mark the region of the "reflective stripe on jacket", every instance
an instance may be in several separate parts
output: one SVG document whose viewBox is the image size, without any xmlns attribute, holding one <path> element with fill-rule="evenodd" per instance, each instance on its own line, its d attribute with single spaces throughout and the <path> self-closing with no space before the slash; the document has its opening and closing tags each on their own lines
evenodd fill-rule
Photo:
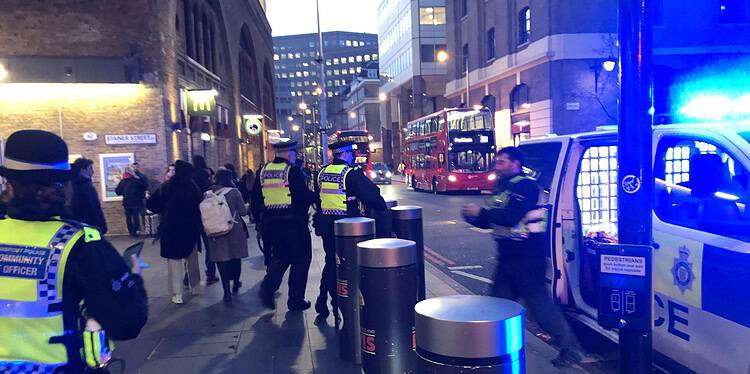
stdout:
<svg viewBox="0 0 750 374">
<path fill-rule="evenodd" d="M 289 209 L 291 206 L 291 193 L 289 187 L 289 171 L 291 166 L 286 163 L 270 163 L 265 166 L 261 172 L 261 185 L 265 208 L 269 210 Z"/>
<path fill-rule="evenodd" d="M 543 207 L 538 207 L 525 213 L 521 220 L 514 227 L 509 227 L 492 224 L 493 236 L 496 240 L 516 240 L 520 241 L 528 238 L 530 234 L 546 233 L 547 219 L 547 209 Z M 488 208 L 497 208 L 501 209 L 507 207 L 512 193 L 511 188 L 506 188 L 497 195 L 493 196 L 490 202 L 488 202 Z M 510 179 L 510 184 L 514 185 L 525 179 L 533 179 L 523 175 L 519 175 Z"/>
</svg>

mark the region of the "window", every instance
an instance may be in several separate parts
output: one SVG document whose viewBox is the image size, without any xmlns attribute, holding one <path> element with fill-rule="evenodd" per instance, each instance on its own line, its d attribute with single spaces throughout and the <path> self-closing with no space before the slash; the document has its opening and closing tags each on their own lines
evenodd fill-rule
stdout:
<svg viewBox="0 0 750 374">
<path fill-rule="evenodd" d="M 512 113 L 517 112 L 522 110 L 526 110 L 530 108 L 530 103 L 529 99 L 528 86 L 523 84 L 517 86 L 511 91 L 510 98 L 510 107 Z"/>
<path fill-rule="evenodd" d="M 348 61 L 349 63 L 353 63 L 355 62 L 355 58 L 353 56 L 349 56 L 351 57 L 348 57 Z"/>
<path fill-rule="evenodd" d="M 492 60 L 496 57 L 495 52 L 495 27 L 491 28 L 487 31 L 487 61 Z"/>
<path fill-rule="evenodd" d="M 425 7 L 420 9 L 420 25 L 446 25 L 445 7 Z"/>
<path fill-rule="evenodd" d="M 279 56 L 278 54 L 274 54 L 273 58 L 276 62 L 277 61 L 279 60 Z"/>
<path fill-rule="evenodd" d="M 750 173 L 729 154 L 726 150 L 709 140 L 683 137 L 666 137 L 661 139 L 657 148 L 654 167 L 655 187 L 655 212 L 660 219 L 666 222 L 689 228 L 750 242 L 750 214 L 746 211 Z"/>
<path fill-rule="evenodd" d="M 613 237 L 617 237 L 617 188 L 618 184 L 617 177 L 617 147 L 613 145 L 607 146 L 594 146 L 587 149 L 580 163 L 577 178 L 576 195 L 581 223 L 582 232 L 584 236 L 601 232 Z"/>
<path fill-rule="evenodd" d="M 461 10 L 460 15 L 463 17 L 468 15 L 468 0 L 461 0 Z"/>
<path fill-rule="evenodd" d="M 339 59 L 338 58 L 334 58 L 333 60 L 333 64 L 336 65 L 340 64 L 339 63 Z"/>
<path fill-rule="evenodd" d="M 370 61 L 370 55 L 364 55 L 364 61 Z"/>
<path fill-rule="evenodd" d="M 747 23 L 746 14 L 746 0 L 719 0 L 719 23 Z"/>
<path fill-rule="evenodd" d="M 465 74 L 468 71 L 469 67 L 469 46 L 468 44 L 464 44 L 462 50 L 462 58 L 463 56 L 462 63 L 462 70 L 461 74 Z"/>
<path fill-rule="evenodd" d="M 357 56 L 356 57 L 356 61 L 358 62 L 362 62 L 362 57 L 363 56 L 359 55 Z"/>
<path fill-rule="evenodd" d="M 531 13 L 529 7 L 524 7 L 519 14 L 519 21 L 518 25 L 519 31 L 519 37 L 518 44 L 521 45 L 526 43 L 530 41 L 531 25 Z"/>
</svg>

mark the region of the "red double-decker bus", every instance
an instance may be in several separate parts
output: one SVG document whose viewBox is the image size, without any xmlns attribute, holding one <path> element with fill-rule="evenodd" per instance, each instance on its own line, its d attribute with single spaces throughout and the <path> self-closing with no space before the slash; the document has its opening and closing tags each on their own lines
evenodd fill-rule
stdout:
<svg viewBox="0 0 750 374">
<path fill-rule="evenodd" d="M 434 192 L 491 190 L 496 177 L 493 170 L 495 143 L 492 116 L 488 109 L 446 109 L 408 123 L 406 130 L 406 137 L 404 154 L 406 183 L 416 190 L 429 190 Z"/>
<path fill-rule="evenodd" d="M 365 169 L 365 173 L 367 176 L 372 169 L 369 144 L 370 142 L 369 133 L 365 130 L 342 130 L 335 133 L 329 137 L 329 143 L 332 143 L 338 140 L 354 142 L 357 146 L 357 150 L 355 152 L 355 158 L 354 163 Z"/>
</svg>

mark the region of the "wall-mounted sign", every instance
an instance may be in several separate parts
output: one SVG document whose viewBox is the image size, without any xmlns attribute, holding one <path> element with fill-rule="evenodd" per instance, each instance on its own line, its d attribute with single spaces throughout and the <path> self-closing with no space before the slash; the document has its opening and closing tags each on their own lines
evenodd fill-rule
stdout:
<svg viewBox="0 0 750 374">
<path fill-rule="evenodd" d="M 243 126 L 246 132 L 250 135 L 254 136 L 259 135 L 262 130 L 262 115 L 243 115 Z"/>
<path fill-rule="evenodd" d="M 474 139 L 469 137 L 457 137 L 453 139 L 454 144 L 455 143 L 460 143 L 464 144 L 469 143 L 473 143 L 474 141 Z"/>
<path fill-rule="evenodd" d="M 104 201 L 113 201 L 122 200 L 122 197 L 117 195 L 114 191 L 121 180 L 126 166 L 134 162 L 134 153 L 119 153 L 117 154 L 100 154 L 99 157 L 100 161 L 101 189 L 102 197 Z"/>
<path fill-rule="evenodd" d="M 218 95 L 217 91 L 212 89 L 213 90 L 191 90 L 187 91 L 186 103 L 188 115 L 193 116 L 212 116 L 216 110 L 216 96 Z"/>
<path fill-rule="evenodd" d="M 580 102 L 566 102 L 565 105 L 565 109 L 571 111 L 575 111 L 580 110 Z"/>
<path fill-rule="evenodd" d="M 83 139 L 86 141 L 94 141 L 98 139 L 98 137 L 96 133 L 92 132 L 85 132 L 87 133 L 83 133 Z"/>
<path fill-rule="evenodd" d="M 116 145 L 139 144 L 157 144 L 157 139 L 156 134 L 121 134 L 119 135 L 105 135 L 105 143 L 108 145 Z"/>
</svg>

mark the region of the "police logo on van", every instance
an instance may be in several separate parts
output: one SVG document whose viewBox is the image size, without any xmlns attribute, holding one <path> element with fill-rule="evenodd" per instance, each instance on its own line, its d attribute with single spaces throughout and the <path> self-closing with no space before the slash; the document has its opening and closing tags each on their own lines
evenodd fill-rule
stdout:
<svg viewBox="0 0 750 374">
<path fill-rule="evenodd" d="M 693 264 L 689 260 L 690 251 L 686 246 L 679 247 L 679 253 L 678 257 L 674 259 L 674 265 L 671 271 L 673 276 L 674 284 L 681 292 L 683 294 L 688 290 L 692 290 L 692 283 L 695 277 L 692 268 Z"/>
</svg>

